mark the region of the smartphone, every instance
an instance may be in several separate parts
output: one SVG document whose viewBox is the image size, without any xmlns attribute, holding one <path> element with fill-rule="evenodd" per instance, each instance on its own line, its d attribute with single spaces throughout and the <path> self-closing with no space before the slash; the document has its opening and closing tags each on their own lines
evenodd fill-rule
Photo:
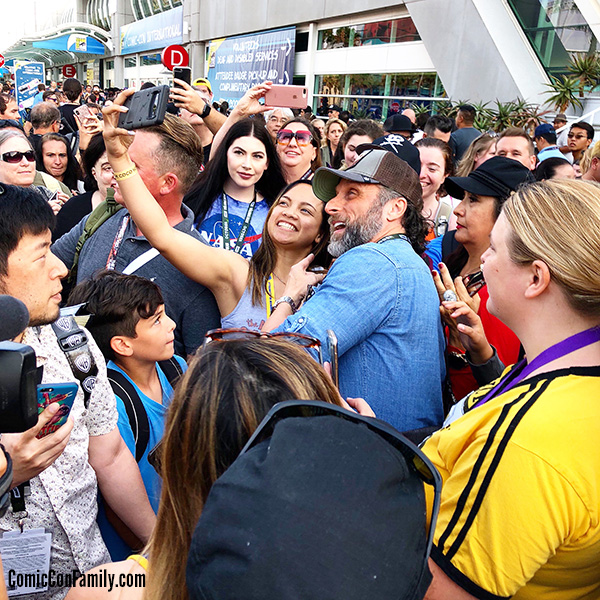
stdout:
<svg viewBox="0 0 600 600">
<path fill-rule="evenodd" d="M 475 295 L 485 284 L 484 276 L 481 270 L 471 274 L 467 275 L 463 278 L 463 282 L 468 292 L 471 297 Z"/>
<path fill-rule="evenodd" d="M 320 274 L 326 274 L 328 270 L 325 267 L 317 265 L 310 265 L 306 270 L 313 273 Z"/>
<path fill-rule="evenodd" d="M 332 379 L 335 386 L 339 389 L 339 381 L 338 358 L 338 341 L 336 336 L 333 330 L 326 330 L 328 350 L 330 356 L 331 374 Z"/>
<path fill-rule="evenodd" d="M 189 85 L 191 85 L 191 67 L 173 67 L 173 75 L 174 79 L 179 79 L 185 81 Z M 183 87 L 174 82 L 174 87 L 178 87 L 180 88 Z"/>
<path fill-rule="evenodd" d="M 136 92 L 125 101 L 125 105 L 130 109 L 127 113 L 120 113 L 118 126 L 127 130 L 133 130 L 156 125 L 162 124 L 164 120 L 169 96 L 169 87 L 165 85 L 157 86 Z"/>
<path fill-rule="evenodd" d="M 85 123 L 87 119 L 96 119 L 96 116 L 87 105 L 84 104 L 75 109 L 73 112 L 79 119 L 81 123 Z"/>
<path fill-rule="evenodd" d="M 58 199 L 58 195 L 59 193 L 57 189 L 48 200 L 48 202 L 50 202 L 54 201 Z"/>
<path fill-rule="evenodd" d="M 306 108 L 307 104 L 308 92 L 306 86 L 290 85 L 273 85 L 270 90 L 265 93 L 265 104 L 269 106 L 288 108 Z"/>
<path fill-rule="evenodd" d="M 56 402 L 60 404 L 59 410 L 49 423 L 46 424 L 39 432 L 36 437 L 40 439 L 57 430 L 66 423 L 77 394 L 78 386 L 74 381 L 68 383 L 46 384 L 41 384 L 37 386 L 38 415 L 49 405 Z"/>
</svg>

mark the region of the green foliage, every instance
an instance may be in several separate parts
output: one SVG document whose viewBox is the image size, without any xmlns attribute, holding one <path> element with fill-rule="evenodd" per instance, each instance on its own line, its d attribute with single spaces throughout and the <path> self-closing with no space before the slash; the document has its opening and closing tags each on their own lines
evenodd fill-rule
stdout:
<svg viewBox="0 0 600 600">
<path fill-rule="evenodd" d="M 586 86 L 592 90 L 598 85 L 600 77 L 600 62 L 598 54 L 572 54 L 568 68 L 578 81 L 579 84 L 578 89 L 579 97 L 583 99 Z"/>
<path fill-rule="evenodd" d="M 572 104 L 581 108 L 582 104 L 580 100 L 577 96 L 579 89 L 579 79 L 562 75 L 558 77 L 551 76 L 552 82 L 549 84 L 544 84 L 551 89 L 543 93 L 549 94 L 548 101 L 560 112 L 565 112 L 569 105 Z"/>
</svg>

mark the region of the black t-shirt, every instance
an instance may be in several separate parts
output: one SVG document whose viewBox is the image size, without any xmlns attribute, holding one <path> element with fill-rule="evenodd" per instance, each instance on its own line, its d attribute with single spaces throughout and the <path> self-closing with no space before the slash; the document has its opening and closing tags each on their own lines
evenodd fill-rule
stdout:
<svg viewBox="0 0 600 600">
<path fill-rule="evenodd" d="M 66 123 L 70 129 L 70 130 L 63 126 L 65 125 L 61 123 L 61 128 L 60 133 L 64 135 L 68 133 L 74 133 L 78 131 L 77 123 L 75 117 L 73 113 L 75 109 L 79 108 L 79 104 L 66 104 L 59 107 L 60 113 L 61 113 L 62 121 Z"/>
<path fill-rule="evenodd" d="M 90 191 L 70 198 L 62 207 L 58 213 L 56 219 L 56 226 L 51 240 L 55 241 L 74 227 L 87 215 L 92 212 L 92 197 L 94 192 Z"/>
</svg>

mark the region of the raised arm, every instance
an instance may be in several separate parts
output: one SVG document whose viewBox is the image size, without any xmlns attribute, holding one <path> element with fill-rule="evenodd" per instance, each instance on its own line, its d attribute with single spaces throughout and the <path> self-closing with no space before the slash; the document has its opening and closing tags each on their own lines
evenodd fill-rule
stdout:
<svg viewBox="0 0 600 600">
<path fill-rule="evenodd" d="M 211 289 L 221 309 L 234 299 L 241 284 L 244 289 L 248 268 L 246 260 L 234 253 L 211 247 L 194 237 L 171 227 L 164 212 L 146 187 L 128 153 L 128 149 L 133 140 L 133 135 L 125 130 L 117 127 L 119 114 L 128 110 L 123 105 L 127 97 L 135 91 L 130 89 L 119 94 L 112 105 L 103 109 L 104 119 L 104 137 L 109 161 L 115 173 L 122 175 L 118 178 L 119 188 L 125 204 L 137 226 L 153 247 L 160 251 L 163 256 L 189 278 Z M 177 176 L 172 173 L 172 177 L 175 181 Z"/>
<path fill-rule="evenodd" d="M 210 107 L 210 112 L 203 119 L 204 123 L 214 136 L 223 125 L 227 119 L 227 117 L 213 108 L 202 98 L 198 92 L 183 80 L 176 79 L 174 80 L 180 87 L 172 88 L 170 96 L 176 107 L 185 109 L 194 114 L 201 116 L 206 106 Z"/>
<path fill-rule="evenodd" d="M 268 106 L 260 103 L 260 99 L 265 97 L 266 92 L 272 87 L 272 81 L 267 81 L 251 88 L 247 91 L 230 114 L 215 136 L 212 143 L 211 153 L 215 152 L 228 130 L 237 122 L 252 115 L 262 113 L 275 107 Z"/>
</svg>

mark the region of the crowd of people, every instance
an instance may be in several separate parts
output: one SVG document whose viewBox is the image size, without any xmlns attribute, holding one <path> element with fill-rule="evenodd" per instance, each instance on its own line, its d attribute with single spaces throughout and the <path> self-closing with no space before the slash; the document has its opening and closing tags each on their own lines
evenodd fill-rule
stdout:
<svg viewBox="0 0 600 600">
<path fill-rule="evenodd" d="M 271 82 L 254 85 L 233 108 L 216 103 L 209 80 L 199 77 L 190 84 L 176 79 L 163 122 L 129 132 L 117 126 L 132 90 L 105 90 L 71 79 L 43 84 L 25 121 L 7 85 L 0 95 L 0 290 L 26 303 L 30 326 L 13 340 L 33 347 L 46 384 L 79 381 L 68 422 L 52 434 L 37 437 L 58 412 L 56 403 L 44 408 L 32 430 L 1 436 L 13 466 L 11 508 L 0 520 L 0 529 L 18 536 L 45 529 L 52 536 L 41 570 L 81 575 L 72 585 L 7 586 L 30 599 L 77 599 L 388 598 L 393 588 L 400 597 L 428 599 L 550 598 L 586 600 L 600 597 L 600 466 L 592 442 L 600 433 L 599 382 L 600 351 L 600 144 L 593 145 L 594 127 L 559 115 L 529 132 L 512 126 L 498 134 L 475 129 L 476 108 L 462 104 L 454 120 L 434 113 L 418 120 L 410 107 L 384 120 L 357 119 L 333 103 L 321 114 L 264 104 Z M 32 570 L 24 541 L 20 572 Z"/>
</svg>

